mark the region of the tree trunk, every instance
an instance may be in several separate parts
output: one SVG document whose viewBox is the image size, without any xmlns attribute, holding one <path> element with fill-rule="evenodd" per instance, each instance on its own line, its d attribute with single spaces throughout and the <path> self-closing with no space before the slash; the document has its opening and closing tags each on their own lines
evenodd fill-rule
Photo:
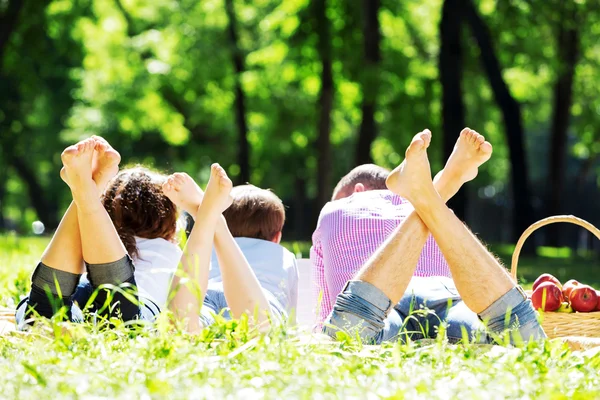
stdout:
<svg viewBox="0 0 600 400">
<path fill-rule="evenodd" d="M 372 162 L 371 151 L 371 146 L 377 135 L 377 128 L 375 120 L 376 105 L 379 87 L 379 79 L 380 45 L 381 37 L 379 20 L 380 0 L 363 0 L 363 9 L 364 21 L 363 25 L 364 45 L 364 59 L 365 57 L 362 85 L 363 99 L 362 108 L 362 120 L 359 131 L 359 136 L 357 142 L 355 164 L 358 165 Z"/>
<path fill-rule="evenodd" d="M 241 85 L 241 77 L 245 70 L 245 66 L 244 57 L 238 43 L 237 22 L 233 0 L 225 0 L 225 8 L 229 21 L 228 30 L 232 52 L 232 56 L 235 73 L 235 114 L 238 131 L 238 163 L 240 167 L 240 176 L 236 179 L 238 183 L 246 183 L 250 181 L 250 165 L 249 161 L 250 155 L 249 143 L 247 138 L 248 128 L 246 118 L 246 104 L 245 95 Z"/>
<path fill-rule="evenodd" d="M 7 9 L 0 17 L 0 70 L 2 67 L 3 54 L 10 39 L 10 37 L 16 26 L 16 23 L 22 8 L 23 8 L 24 2 L 23 0 L 9 0 Z"/>
<path fill-rule="evenodd" d="M 549 178 L 550 190 L 548 208 L 548 215 L 558 215 L 562 213 L 561 205 L 564 189 L 565 178 L 567 137 L 572 101 L 574 73 L 579 56 L 579 35 L 574 6 L 571 12 L 572 18 L 561 19 L 558 34 L 558 51 L 559 71 L 554 87 L 554 95 L 553 114 L 551 132 L 551 144 L 549 164 Z M 555 227 L 549 227 L 547 234 L 549 246 L 559 246 L 559 230 Z"/>
<path fill-rule="evenodd" d="M 462 48 L 461 41 L 462 13 L 460 0 L 446 0 L 443 5 L 440 26 L 440 39 L 441 45 L 439 57 L 439 70 L 442 89 L 442 123 L 444 158 L 447 159 L 451 155 L 460 132 L 465 126 L 465 115 L 461 82 L 462 82 Z M 465 219 L 467 197 L 465 190 L 461 189 L 448 203 L 458 217 L 463 220 Z"/>
<path fill-rule="evenodd" d="M 31 204 L 36 211 L 38 217 L 44 224 L 47 231 L 55 230 L 58 225 L 58 205 L 56 199 L 46 194 L 44 189 L 38 180 L 35 173 L 31 169 L 27 161 L 21 157 L 16 155 L 10 155 L 6 154 L 10 163 L 22 180 L 26 183 L 27 189 Z"/>
<path fill-rule="evenodd" d="M 514 203 L 512 236 L 514 240 L 533 222 L 534 218 L 528 178 L 528 169 L 526 159 L 526 152 L 524 144 L 524 133 L 520 105 L 512 96 L 508 87 L 503 78 L 499 61 L 495 53 L 490 32 L 487 26 L 479 14 L 471 0 L 463 0 L 465 5 L 463 14 L 471 29 L 480 50 L 482 65 L 488 77 L 496 101 L 502 112 L 509 149 L 511 165 L 511 178 Z"/>
<path fill-rule="evenodd" d="M 6 229 L 6 224 L 4 211 L 5 211 L 4 203 L 7 190 L 6 187 L 8 176 L 7 168 L 3 166 L 0 172 L 0 232 Z"/>
<path fill-rule="evenodd" d="M 330 23 L 326 15 L 327 7 L 327 0 L 314 0 L 315 9 L 316 29 L 318 36 L 318 40 L 317 47 L 322 65 L 321 78 L 321 89 L 318 102 L 318 120 L 317 133 L 318 135 L 316 143 L 318 156 L 317 171 L 317 209 L 320 209 L 329 199 L 331 195 L 331 144 L 330 140 L 331 124 L 331 113 L 333 108 L 334 92 L 334 85 L 332 67 L 332 55 L 330 31 Z"/>
</svg>

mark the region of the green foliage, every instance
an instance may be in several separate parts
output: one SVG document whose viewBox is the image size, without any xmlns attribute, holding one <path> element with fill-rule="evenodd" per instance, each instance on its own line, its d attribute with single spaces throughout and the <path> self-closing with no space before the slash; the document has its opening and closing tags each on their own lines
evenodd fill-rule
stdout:
<svg viewBox="0 0 600 400">
<path fill-rule="evenodd" d="M 125 163 L 142 162 L 170 170 L 183 170 L 204 181 L 209 164 L 218 160 L 233 177 L 239 176 L 238 137 L 234 108 L 236 79 L 240 79 L 245 97 L 252 184 L 273 188 L 283 199 L 316 198 L 317 167 L 316 130 L 321 70 L 313 0 L 281 0 L 233 1 L 238 41 L 231 42 L 224 0 L 191 1 L 159 0 L 49 0 L 26 3 L 0 61 L 0 185 L 0 211 L 26 229 L 36 217 L 53 226 L 68 198 L 68 189 L 58 179 L 60 151 L 67 145 L 92 133 L 103 135 L 122 153 Z M 365 68 L 362 31 L 362 8 L 347 0 L 327 0 L 335 90 L 331 132 L 333 181 L 351 169 L 363 97 L 377 98 L 376 118 L 379 133 L 371 149 L 374 161 L 391 168 L 403 160 L 403 151 L 413 134 L 428 126 L 436 136 L 430 151 L 434 173 L 441 168 L 441 91 L 438 66 L 440 14 L 443 0 L 397 2 L 382 0 L 379 15 L 381 38 L 381 63 L 375 68 Z M 552 88 L 561 65 L 557 57 L 556 29 L 564 13 L 564 1 L 481 0 L 475 2 L 489 27 L 511 93 L 522 105 L 533 183 L 541 186 L 546 178 L 546 156 L 553 101 Z M 598 8 L 594 1 L 575 1 L 579 19 L 566 21 L 580 26 L 581 54 L 576 69 L 569 144 L 569 177 L 593 178 L 600 151 L 597 126 L 600 119 L 597 76 L 600 63 Z M 492 185 L 505 195 L 510 168 L 503 121 L 480 63 L 477 46 L 464 28 L 463 85 L 468 125 L 486 134 L 495 147 L 494 160 L 483 167 L 475 188 Z M 246 70 L 237 78 L 232 55 L 241 54 Z M 17 160 L 25 160 L 31 170 L 29 175 L 17 167 Z M 44 191 L 42 204 L 34 203 L 37 191 Z"/>
</svg>

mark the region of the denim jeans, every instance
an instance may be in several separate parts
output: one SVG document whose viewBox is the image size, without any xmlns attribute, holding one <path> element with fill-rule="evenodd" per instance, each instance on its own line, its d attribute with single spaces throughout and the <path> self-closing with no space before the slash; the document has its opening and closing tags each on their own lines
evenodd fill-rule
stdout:
<svg viewBox="0 0 600 400">
<path fill-rule="evenodd" d="M 205 297 L 201 311 L 200 319 L 203 325 L 207 326 L 215 323 L 214 314 L 220 314 L 227 319 L 231 319 L 231 317 L 224 293 L 222 283 L 218 282 L 219 283 L 209 283 L 208 289 Z M 282 322 L 287 316 L 285 309 L 273 294 L 267 290 L 263 289 L 270 306 L 271 315 L 274 321 Z"/>
<path fill-rule="evenodd" d="M 145 306 L 141 306 L 134 275 L 134 266 L 132 260 L 127 256 L 112 263 L 100 264 L 86 264 L 91 292 L 107 285 L 120 286 L 120 290 L 99 289 L 95 298 L 91 303 L 90 311 L 102 317 L 119 317 L 125 320 L 144 319 L 150 314 Z M 32 286 L 29 296 L 22 300 L 17 308 L 16 315 L 17 325 L 22 328 L 31 323 L 31 318 L 36 315 L 51 318 L 62 306 L 66 307 L 68 319 L 74 322 L 83 322 L 83 313 L 74 300 L 75 294 L 81 275 L 58 270 L 45 265 L 40 262 L 32 275 Z M 122 294 L 126 290 L 129 295 Z"/>
<path fill-rule="evenodd" d="M 353 334 L 357 333 L 364 342 L 378 344 L 384 341 L 430 338 L 436 338 L 442 327 L 449 340 L 455 342 L 466 337 L 481 343 L 492 343 L 495 335 L 499 335 L 508 329 L 515 329 L 523 340 L 538 339 L 546 337 L 537 319 L 537 313 L 521 288 L 515 287 L 501 297 L 479 315 L 471 311 L 461 299 L 452 280 L 445 277 L 413 277 L 406 292 L 399 302 L 394 305 L 381 290 L 368 283 L 360 281 L 349 281 L 342 293 L 338 295 L 334 307 L 323 328 L 324 332 L 335 339 L 337 331 L 345 331 Z M 514 335 L 509 335 L 514 343 Z"/>
</svg>

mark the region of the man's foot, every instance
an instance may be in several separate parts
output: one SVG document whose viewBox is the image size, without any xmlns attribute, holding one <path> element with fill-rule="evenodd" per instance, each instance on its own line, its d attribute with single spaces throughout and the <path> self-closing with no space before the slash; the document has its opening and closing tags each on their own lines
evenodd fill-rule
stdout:
<svg viewBox="0 0 600 400">
<path fill-rule="evenodd" d="M 94 152 L 92 162 L 92 178 L 97 186 L 99 194 L 103 193 L 108 183 L 119 171 L 119 164 L 121 160 L 121 156 L 104 138 L 97 136 L 93 136 L 89 139 L 95 140 Z M 66 169 L 64 166 L 59 173 L 65 183 L 69 184 L 68 178 L 66 173 Z"/>
<path fill-rule="evenodd" d="M 99 204 L 96 185 L 92 178 L 92 161 L 96 142 L 92 139 L 87 139 L 65 149 L 61 155 L 61 158 L 65 169 L 64 174 L 66 181 L 71 189 L 74 200 L 80 209 L 86 209 L 90 207 L 94 207 Z"/>
<path fill-rule="evenodd" d="M 224 169 L 218 164 L 212 164 L 210 178 L 199 210 L 212 214 L 212 213 L 219 214 L 228 208 L 232 204 L 231 190 L 233 186 L 232 182 L 228 177 Z"/>
<path fill-rule="evenodd" d="M 405 160 L 396 168 L 391 172 L 386 181 L 388 189 L 410 201 L 416 195 L 423 190 L 433 188 L 430 166 L 427 154 L 427 150 L 431 141 L 431 132 L 427 129 L 414 136 L 411 143 L 407 149 Z"/>
<path fill-rule="evenodd" d="M 202 201 L 204 196 L 204 193 L 194 180 L 187 173 L 175 173 L 168 177 L 167 181 L 162 185 L 163 192 L 174 204 L 188 213 L 194 218 Z"/>
<path fill-rule="evenodd" d="M 493 151 L 492 145 L 486 141 L 484 137 L 477 132 L 468 128 L 464 128 L 461 132 L 454 149 L 446 164 L 440 178 L 449 181 L 454 181 L 461 185 L 472 180 L 477 176 L 479 167 L 490 159 Z"/>
</svg>

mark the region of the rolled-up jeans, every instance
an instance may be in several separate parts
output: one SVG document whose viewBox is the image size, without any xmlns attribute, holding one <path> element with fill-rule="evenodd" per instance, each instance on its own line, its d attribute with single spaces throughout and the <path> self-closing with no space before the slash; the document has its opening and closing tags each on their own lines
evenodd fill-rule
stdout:
<svg viewBox="0 0 600 400">
<path fill-rule="evenodd" d="M 91 304 L 91 311 L 97 315 L 105 318 L 118 317 L 128 321 L 143 318 L 151 313 L 142 311 L 147 308 L 153 309 L 153 305 L 146 306 L 144 302 L 139 298 L 134 275 L 134 266 L 130 257 L 126 256 L 114 262 L 103 264 L 86 264 L 90 284 L 93 290 L 100 289 Z M 17 308 L 16 317 L 18 327 L 22 329 L 32 322 L 31 318 L 37 315 L 43 317 L 50 318 L 64 306 L 67 318 L 74 322 L 82 322 L 84 318 L 81 310 L 73 301 L 74 295 L 82 275 L 55 269 L 40 262 L 32 275 L 32 286 L 29 296 L 22 300 Z M 110 290 L 110 286 L 120 288 L 115 290 Z"/>
<path fill-rule="evenodd" d="M 481 343 L 491 343 L 508 329 L 518 332 L 518 335 L 510 334 L 510 340 L 514 343 L 518 338 L 525 341 L 542 339 L 546 336 L 538 321 L 536 312 L 522 289 L 517 286 L 509 291 L 478 315 L 469 309 L 461 299 L 452 279 L 444 277 L 414 277 L 401 300 L 395 306 L 380 289 L 366 282 L 360 281 L 350 281 L 338 296 L 332 312 L 323 327 L 323 332 L 336 339 L 338 331 L 345 331 L 353 336 L 358 334 L 363 342 L 378 344 L 385 341 L 431 338 L 435 338 L 443 330 L 450 341 L 455 342 L 464 338 Z"/>
<path fill-rule="evenodd" d="M 214 324 L 215 320 L 214 316 L 219 314 L 227 320 L 231 320 L 231 317 L 225 296 L 222 282 L 210 282 L 203 303 L 200 315 L 200 320 L 204 326 L 208 326 Z M 280 323 L 284 321 L 288 316 L 286 310 L 277 299 L 270 291 L 263 289 L 263 291 L 268 301 L 273 322 Z"/>
</svg>

